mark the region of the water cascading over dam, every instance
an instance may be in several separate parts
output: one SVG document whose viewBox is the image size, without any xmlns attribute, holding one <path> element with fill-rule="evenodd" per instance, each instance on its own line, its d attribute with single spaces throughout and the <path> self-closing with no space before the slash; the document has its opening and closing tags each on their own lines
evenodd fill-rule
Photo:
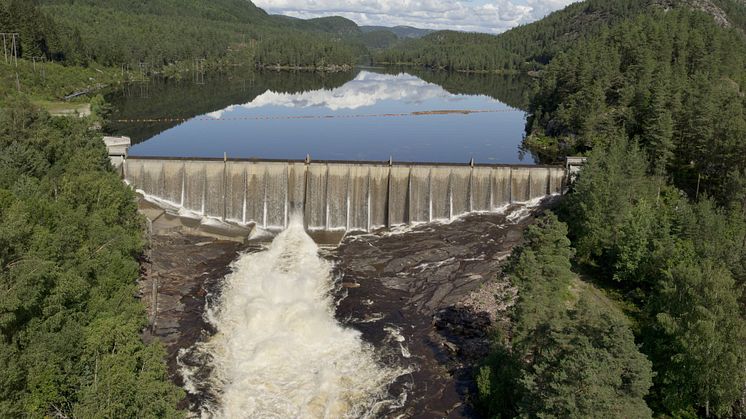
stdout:
<svg viewBox="0 0 746 419">
<path fill-rule="evenodd" d="M 334 304 L 331 292 L 333 284 L 330 264 L 318 255 L 318 247 L 306 233 L 299 218 L 291 217 L 289 227 L 275 238 L 266 251 L 241 256 L 236 262 L 232 273 L 226 277 L 219 304 L 207 314 L 218 332 L 209 340 L 199 345 L 199 351 L 208 354 L 211 361 L 210 387 L 217 396 L 215 405 L 207 406 L 203 416 L 221 418 L 344 418 L 374 417 L 377 410 L 387 404 L 386 386 L 406 371 L 384 366 L 377 361 L 373 347 L 362 340 L 360 332 L 341 326 L 334 317 Z"/>
<path fill-rule="evenodd" d="M 130 157 L 124 162 L 123 173 L 126 181 L 143 193 L 200 215 L 242 224 L 253 224 L 263 229 L 279 231 L 288 227 L 291 214 L 297 212 L 303 214 L 304 226 L 310 230 L 357 230 L 370 231 L 383 227 L 451 219 L 464 213 L 495 210 L 509 203 L 522 202 L 562 192 L 565 185 L 566 171 L 564 167 L 550 166 L 426 164 L 414 163 L 267 161 L 202 159 L 181 159 Z"/>
</svg>

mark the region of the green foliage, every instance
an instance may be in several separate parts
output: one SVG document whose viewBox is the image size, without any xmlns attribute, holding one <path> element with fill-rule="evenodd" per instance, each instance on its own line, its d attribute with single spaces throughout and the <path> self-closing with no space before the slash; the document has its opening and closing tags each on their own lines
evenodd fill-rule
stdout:
<svg viewBox="0 0 746 419">
<path fill-rule="evenodd" d="M 661 1 L 655 0 L 588 0 L 571 4 L 564 9 L 553 13 L 534 23 L 517 27 L 499 35 L 443 31 L 436 32 L 417 39 L 406 39 L 394 44 L 389 49 L 372 53 L 376 63 L 406 64 L 459 71 L 494 72 L 537 70 L 580 42 L 594 39 L 606 33 L 608 28 L 638 16 L 666 12 L 672 7 L 677 9 L 702 8 L 702 2 L 686 0 Z M 746 30 L 746 6 L 737 0 L 717 0 L 712 2 L 726 17 L 728 23 L 741 30 Z"/>
<path fill-rule="evenodd" d="M 0 27 L 5 31 L 16 31 L 19 35 L 19 41 L 18 52 L 20 56 L 29 59 L 33 57 L 45 57 L 51 60 L 64 60 L 72 64 L 82 64 L 85 59 L 85 52 L 81 42 L 80 34 L 75 30 L 59 25 L 46 14 L 40 11 L 33 2 L 25 0 L 0 0 Z"/>
<path fill-rule="evenodd" d="M 540 21 L 515 28 L 497 36 L 493 35 L 447 31 L 436 32 L 419 39 L 407 40 L 394 45 L 391 49 L 374 54 L 375 61 L 381 63 L 403 63 L 462 71 L 520 71 L 536 70 L 550 61 L 559 53 L 580 40 L 594 37 L 616 23 L 641 13 L 657 8 L 656 2 L 649 0 L 589 0 L 569 5 L 563 10 L 552 13 Z"/>
<path fill-rule="evenodd" d="M 376 30 L 378 31 L 367 32 L 361 36 L 366 47 L 370 49 L 382 49 L 387 48 L 393 44 L 398 41 L 398 37 L 393 33 L 387 30 Z"/>
<path fill-rule="evenodd" d="M 570 45 L 547 65 L 530 108 L 527 145 L 534 145 L 537 138 L 553 138 L 560 144 L 558 156 L 589 152 L 589 159 L 562 208 L 578 251 L 579 261 L 594 267 L 601 280 L 613 280 L 638 313 L 639 337 L 655 371 L 654 387 L 648 400 L 658 414 L 680 417 L 728 416 L 746 392 L 746 369 L 743 306 L 738 303 L 745 283 L 746 237 L 746 181 L 745 121 L 746 45 L 741 31 L 719 28 L 711 16 L 682 7 L 664 12 L 655 10 L 623 20 L 609 29 Z M 744 8 L 723 0 L 715 3 L 728 12 L 737 27 Z"/>
<path fill-rule="evenodd" d="M 713 414 L 723 417 L 730 414 L 733 404 L 742 394 L 746 380 L 746 347 L 746 323 L 741 316 L 734 281 L 729 271 L 720 264 L 709 259 L 699 259 L 690 246 L 679 251 L 678 257 L 671 268 L 664 270 L 653 299 L 648 307 L 650 322 L 645 332 L 646 346 L 656 364 L 656 386 L 657 400 L 670 412 L 686 411 L 699 407 L 707 417 Z"/>
<path fill-rule="evenodd" d="M 604 140 L 605 144 L 594 149 L 581 174 L 573 186 L 573 193 L 568 196 L 564 203 L 565 212 L 572 214 L 568 219 L 580 260 L 586 261 L 597 260 L 603 266 L 613 266 L 609 262 L 618 249 L 614 249 L 621 235 L 626 235 L 630 241 L 642 240 L 632 235 L 646 232 L 644 224 L 649 221 L 633 217 L 633 209 L 637 203 L 655 201 L 655 182 L 645 175 L 648 164 L 644 155 L 635 144 L 630 144 L 624 137 L 616 138 L 612 137 Z M 632 249 L 627 249 L 622 251 L 629 256 Z M 626 223 L 641 223 L 641 225 L 633 225 L 625 226 Z"/>
<path fill-rule="evenodd" d="M 323 42 L 321 37 L 307 34 L 286 34 L 282 36 L 267 37 L 259 44 L 255 60 L 257 66 L 262 68 L 269 67 L 284 68 L 282 67 L 296 68 L 325 69 L 336 66 L 346 66 L 350 68 L 356 63 L 359 51 L 347 44 L 340 41 Z"/>
<path fill-rule="evenodd" d="M 567 237 L 567 226 L 550 213 L 526 231 L 526 244 L 515 252 L 509 269 L 510 277 L 519 290 L 511 348 L 499 343 L 491 356 L 479 370 L 477 377 L 478 396 L 477 406 L 490 417 L 651 417 L 651 412 L 643 399 L 652 383 L 651 363 L 638 351 L 628 321 L 619 310 L 611 306 L 606 298 L 576 278 L 571 269 L 571 262 L 574 252 Z"/>
<path fill-rule="evenodd" d="M 476 406 L 483 415 L 490 418 L 512 418 L 516 416 L 516 409 L 520 394 L 518 384 L 522 373 L 520 360 L 506 347 L 505 342 L 496 340 L 490 355 L 486 358 L 478 369 L 475 379 L 477 388 Z"/>
<path fill-rule="evenodd" d="M 661 176 L 671 176 L 679 187 L 694 195 L 706 193 L 725 205 L 732 198 L 733 186 L 746 168 L 746 144 L 739 139 L 746 137 L 745 87 L 746 88 L 746 43 L 740 31 L 720 29 L 709 15 L 682 8 L 666 12 L 655 11 L 624 21 L 595 37 L 578 43 L 557 56 L 543 72 L 539 91 L 531 102 L 528 132 L 575 139 L 566 154 L 584 152 L 595 146 L 598 139 L 619 132 L 631 139 L 637 139 L 649 156 L 651 173 Z"/>
<path fill-rule="evenodd" d="M 711 199 L 690 203 L 681 192 L 645 172 L 645 157 L 623 137 L 594 149 L 562 208 L 570 227 L 581 260 L 599 267 L 604 277 L 616 280 L 629 299 L 639 307 L 643 351 L 651 358 L 656 374 L 653 391 L 649 400 L 657 412 L 678 415 L 695 414 L 727 416 L 745 389 L 746 345 L 746 325 L 738 301 L 746 279 L 744 264 L 746 257 L 746 219 L 742 207 L 718 208 Z"/>
<path fill-rule="evenodd" d="M 621 313 L 607 307 L 584 292 L 569 314 L 567 319 L 560 328 L 552 328 L 539 346 L 533 347 L 533 358 L 521 381 L 526 394 L 519 404 L 520 415 L 526 417 L 614 417 L 637 418 L 651 417 L 651 412 L 644 400 L 652 383 L 651 363 L 638 349 L 627 321 Z"/>
<path fill-rule="evenodd" d="M 238 64 L 261 65 L 268 62 L 311 68 L 347 65 L 357 62 L 360 56 L 366 54 L 361 31 L 354 22 L 338 17 L 303 20 L 269 15 L 248 1 L 240 0 L 197 1 L 193 0 L 158 0 L 133 3 L 121 0 L 92 1 L 86 0 L 43 0 L 38 8 L 33 2 L 22 0 L 0 0 L 0 27 L 18 28 L 22 42 L 21 57 L 28 60 L 35 56 L 41 56 L 70 65 L 99 65 L 107 67 L 124 67 L 139 75 L 142 67 L 146 73 L 160 71 L 178 78 L 184 69 L 190 69 L 195 59 L 206 59 L 210 66 L 221 68 Z M 261 56 L 254 56 L 257 48 L 261 51 Z"/>
<path fill-rule="evenodd" d="M 134 297 L 139 269 L 137 257 L 142 250 L 142 228 L 133 194 L 110 168 L 100 135 L 88 129 L 90 121 L 67 118 L 51 118 L 19 96 L 4 98 L 0 106 L 0 248 L 0 285 L 4 290 L 0 305 L 0 411 L 12 417 L 74 416 L 79 417 L 179 417 L 175 406 L 182 393 L 168 381 L 162 347 L 142 344 L 139 333 L 145 323 L 144 308 Z"/>
<path fill-rule="evenodd" d="M 545 333 L 565 322 L 566 302 L 569 297 L 569 286 L 574 277 L 571 268 L 571 259 L 574 253 L 567 235 L 567 226 L 557 220 L 556 216 L 548 215 L 536 225 L 529 227 L 525 234 L 526 244 L 515 255 L 511 269 L 511 281 L 519 287 L 522 294 L 516 308 L 516 317 L 520 320 L 514 329 L 514 341 L 516 345 L 528 348 L 541 346 L 541 342 L 548 337 Z"/>
<path fill-rule="evenodd" d="M 34 64 L 31 60 L 18 60 L 18 67 L 0 62 L 0 98 L 12 94 L 17 94 L 19 84 L 21 93 L 36 99 L 51 100 L 59 100 L 72 93 L 83 91 L 97 91 L 101 87 L 118 85 L 122 80 L 120 73 L 117 69 L 94 66 L 86 68 L 67 66 L 52 62 Z"/>
<path fill-rule="evenodd" d="M 522 66 L 523 58 L 511 50 L 502 48 L 500 38 L 488 34 L 466 33 L 450 31 L 439 31 L 418 39 L 406 40 L 394 45 L 389 49 L 374 53 L 373 58 L 376 63 L 383 64 L 405 64 L 457 71 L 476 72 L 514 71 Z"/>
</svg>

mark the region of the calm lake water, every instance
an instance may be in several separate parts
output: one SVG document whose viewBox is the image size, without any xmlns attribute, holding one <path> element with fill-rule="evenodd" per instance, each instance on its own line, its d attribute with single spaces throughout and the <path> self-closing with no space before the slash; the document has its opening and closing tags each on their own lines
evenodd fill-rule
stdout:
<svg viewBox="0 0 746 419">
<path fill-rule="evenodd" d="M 325 75 L 301 73 L 260 73 L 248 77 L 228 76 L 207 80 L 202 85 L 191 81 L 132 84 L 109 98 L 116 108 L 111 129 L 115 135 L 129 135 L 135 144 L 129 154 L 139 156 L 200 157 L 222 157 L 224 152 L 235 158 L 302 159 L 309 153 L 314 160 L 384 160 L 432 162 L 468 162 L 471 158 L 480 163 L 534 163 L 534 159 L 520 150 L 524 130 L 526 81 L 516 77 L 500 76 L 473 76 L 454 74 L 365 69 L 346 74 Z M 482 113 L 453 113 L 449 111 L 486 111 Z"/>
</svg>

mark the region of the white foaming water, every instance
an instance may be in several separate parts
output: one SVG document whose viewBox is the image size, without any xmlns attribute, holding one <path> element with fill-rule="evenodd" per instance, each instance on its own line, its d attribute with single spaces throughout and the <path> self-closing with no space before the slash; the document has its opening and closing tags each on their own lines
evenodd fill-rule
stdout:
<svg viewBox="0 0 746 419">
<path fill-rule="evenodd" d="M 243 255 L 235 264 L 234 272 L 226 277 L 220 304 L 210 315 L 218 333 L 201 348 L 212 355 L 212 385 L 219 395 L 218 405 L 210 407 L 205 415 L 211 417 L 240 418 L 321 418 L 362 417 L 375 415 L 376 408 L 386 404 L 387 385 L 403 372 L 377 364 L 372 347 L 362 341 L 359 332 L 340 326 L 334 318 L 333 303 L 330 293 L 332 282 L 330 264 L 318 256 L 316 243 L 305 233 L 300 220 L 294 220 L 289 228 L 276 237 L 267 252 Z"/>
</svg>

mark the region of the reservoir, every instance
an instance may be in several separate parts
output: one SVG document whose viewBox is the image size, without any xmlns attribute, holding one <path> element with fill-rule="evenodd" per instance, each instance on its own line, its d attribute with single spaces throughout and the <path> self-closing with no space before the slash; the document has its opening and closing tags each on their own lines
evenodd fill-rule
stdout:
<svg viewBox="0 0 746 419">
<path fill-rule="evenodd" d="M 226 154 L 232 158 L 299 160 L 309 155 L 315 160 L 395 161 L 404 162 L 465 163 L 473 159 L 478 163 L 534 164 L 534 159 L 520 150 L 524 130 L 526 81 L 517 77 L 489 75 L 471 75 L 385 69 L 358 69 L 354 72 L 332 74 L 259 72 L 249 75 L 226 75 L 203 80 L 163 81 L 132 83 L 109 98 L 115 109 L 110 129 L 114 134 L 132 137 L 134 146 L 130 149 L 130 156 L 191 157 L 219 158 Z"/>
</svg>

